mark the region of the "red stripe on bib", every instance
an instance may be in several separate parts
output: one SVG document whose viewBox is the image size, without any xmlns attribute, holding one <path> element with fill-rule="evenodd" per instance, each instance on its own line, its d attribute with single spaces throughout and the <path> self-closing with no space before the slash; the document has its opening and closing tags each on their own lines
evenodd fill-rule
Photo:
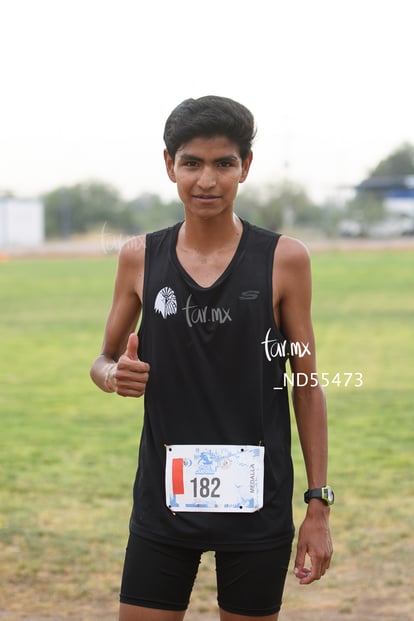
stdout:
<svg viewBox="0 0 414 621">
<path fill-rule="evenodd" d="M 173 458 L 172 463 L 172 490 L 174 495 L 180 494 L 184 494 L 184 490 L 183 467 L 183 458 Z"/>
</svg>

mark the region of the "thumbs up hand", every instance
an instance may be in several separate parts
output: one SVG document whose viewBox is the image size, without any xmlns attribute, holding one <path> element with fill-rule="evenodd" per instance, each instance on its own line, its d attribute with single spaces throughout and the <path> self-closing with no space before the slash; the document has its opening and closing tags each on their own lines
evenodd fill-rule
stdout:
<svg viewBox="0 0 414 621">
<path fill-rule="evenodd" d="M 137 356 L 138 348 L 138 338 L 137 334 L 133 333 L 132 332 L 129 336 L 126 350 L 124 354 L 126 356 L 132 360 L 138 360 L 138 354 Z"/>
<path fill-rule="evenodd" d="M 117 393 L 122 396 L 140 397 L 144 394 L 149 377 L 150 365 L 138 359 L 138 335 L 132 332 L 129 336 L 127 346 L 123 355 L 119 358 L 114 375 Z"/>
</svg>

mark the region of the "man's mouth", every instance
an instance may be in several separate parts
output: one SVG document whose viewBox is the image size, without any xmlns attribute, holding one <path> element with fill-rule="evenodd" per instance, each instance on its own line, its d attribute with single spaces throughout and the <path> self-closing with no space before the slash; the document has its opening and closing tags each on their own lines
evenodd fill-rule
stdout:
<svg viewBox="0 0 414 621">
<path fill-rule="evenodd" d="M 217 195 L 199 194 L 195 195 L 194 194 L 194 198 L 202 200 L 211 200 L 219 198 Z"/>
</svg>

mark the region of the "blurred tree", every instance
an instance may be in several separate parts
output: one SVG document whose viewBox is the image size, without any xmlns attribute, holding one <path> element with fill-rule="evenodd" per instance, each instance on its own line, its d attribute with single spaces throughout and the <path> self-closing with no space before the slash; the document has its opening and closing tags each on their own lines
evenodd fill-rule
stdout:
<svg viewBox="0 0 414 621">
<path fill-rule="evenodd" d="M 235 211 L 238 216 L 254 224 L 259 225 L 261 224 L 259 211 L 260 207 L 260 198 L 258 190 L 250 186 L 245 186 L 238 194 L 235 201 Z"/>
<path fill-rule="evenodd" d="M 362 193 L 359 193 L 351 200 L 346 204 L 346 216 L 352 220 L 359 223 L 361 228 L 361 235 L 364 236 L 368 234 L 371 226 L 384 218 L 385 214 L 385 209 L 382 201 L 372 192 L 366 191 Z"/>
<path fill-rule="evenodd" d="M 379 162 L 377 166 L 370 173 L 369 178 L 381 176 L 399 176 L 414 175 L 414 145 L 406 142 L 393 151 L 389 156 Z"/>
<path fill-rule="evenodd" d="M 317 208 L 319 212 L 316 224 L 320 230 L 326 237 L 331 238 L 337 235 L 339 224 L 343 217 L 343 206 L 339 205 L 335 197 L 331 197 L 319 206 Z"/>
<path fill-rule="evenodd" d="M 147 193 L 143 193 L 135 199 L 126 203 L 125 210 L 128 214 L 132 225 L 133 233 L 139 233 L 153 231 L 169 226 L 183 219 L 183 207 L 179 200 L 170 201 L 166 203 L 156 194 Z M 131 228 L 129 231 L 125 230 L 125 232 L 131 232 Z"/>
<path fill-rule="evenodd" d="M 144 193 L 129 201 L 124 201 L 115 187 L 100 181 L 88 181 L 71 186 L 58 188 L 44 195 L 46 230 L 46 237 L 67 237 L 71 235 L 100 231 L 105 226 L 106 234 L 112 231 L 130 235 L 157 230 L 171 225 L 184 219 L 183 206 L 179 200 L 172 200 L 165 202 L 155 193 Z M 319 226 L 323 216 L 323 211 L 312 203 L 303 187 L 292 182 L 284 181 L 266 186 L 243 188 L 236 200 L 235 210 L 238 215 L 254 224 L 276 231 L 293 226 Z"/>
<path fill-rule="evenodd" d="M 283 227 L 287 228 L 297 225 L 302 226 L 313 225 L 321 221 L 321 210 L 314 205 L 301 185 L 293 182 L 285 180 L 279 183 L 267 185 L 259 190 L 250 188 L 240 193 L 236 200 L 236 213 L 251 222 L 274 231 L 279 230 Z"/>
<path fill-rule="evenodd" d="M 118 220 L 123 208 L 123 202 L 118 191 L 111 185 L 98 181 L 88 181 L 69 187 L 58 188 L 44 195 L 46 237 L 67 237 L 72 234 L 89 232 L 105 225 L 117 227 Z"/>
</svg>

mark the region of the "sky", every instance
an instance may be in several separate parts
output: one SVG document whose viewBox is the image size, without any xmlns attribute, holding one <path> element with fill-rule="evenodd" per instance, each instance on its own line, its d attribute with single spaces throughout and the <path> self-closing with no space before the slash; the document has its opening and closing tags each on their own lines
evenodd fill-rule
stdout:
<svg viewBox="0 0 414 621">
<path fill-rule="evenodd" d="M 410 0 L 237 0 L 194 2 L 179 0 L 0 0 L 0 191 L 10 191 L 20 197 L 37 196 L 58 187 L 97 178 L 116 187 L 126 200 L 148 191 L 170 199 L 176 196 L 176 188 L 166 177 L 162 153 L 164 123 L 171 110 L 185 98 L 212 94 L 228 96 L 241 102 L 253 111 L 258 131 L 254 146 L 254 159 L 247 184 L 252 188 L 274 184 L 286 178 L 303 185 L 314 200 L 324 201 L 362 180 L 376 164 L 405 141 L 414 143 L 414 88 L 413 39 L 414 3 Z"/>
</svg>

